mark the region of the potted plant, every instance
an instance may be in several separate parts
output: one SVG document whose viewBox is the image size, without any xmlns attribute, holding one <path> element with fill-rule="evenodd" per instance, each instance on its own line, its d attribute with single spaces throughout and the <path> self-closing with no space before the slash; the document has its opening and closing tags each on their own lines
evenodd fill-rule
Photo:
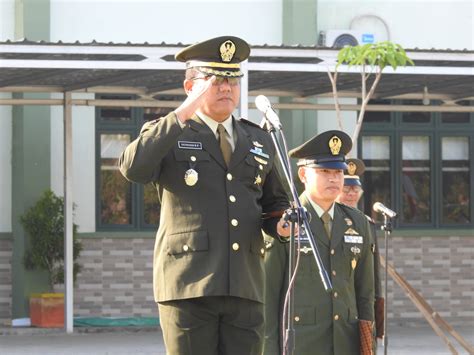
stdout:
<svg viewBox="0 0 474 355">
<path fill-rule="evenodd" d="M 43 193 L 38 201 L 20 217 L 20 222 L 30 239 L 29 248 L 25 251 L 24 262 L 25 268 L 31 270 L 44 270 L 48 272 L 49 285 L 50 293 L 32 294 L 30 298 L 30 316 L 32 325 L 43 327 L 64 327 L 64 293 L 55 293 L 55 286 L 64 283 L 64 199 L 55 195 L 49 188 Z M 83 246 L 77 238 L 77 225 L 73 224 L 73 274 L 75 279 L 81 268 L 77 261 Z"/>
</svg>

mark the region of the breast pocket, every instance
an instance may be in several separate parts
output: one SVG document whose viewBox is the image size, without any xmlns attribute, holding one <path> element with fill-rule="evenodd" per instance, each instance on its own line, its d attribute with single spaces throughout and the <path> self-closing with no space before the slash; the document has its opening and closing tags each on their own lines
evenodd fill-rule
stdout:
<svg viewBox="0 0 474 355">
<path fill-rule="evenodd" d="M 209 162 L 210 158 L 210 157 L 209 153 L 203 150 L 175 150 L 174 153 L 175 160 L 178 162 L 184 163 L 188 162 L 187 166 L 192 165 L 196 166 L 200 163 L 204 163 Z"/>
</svg>

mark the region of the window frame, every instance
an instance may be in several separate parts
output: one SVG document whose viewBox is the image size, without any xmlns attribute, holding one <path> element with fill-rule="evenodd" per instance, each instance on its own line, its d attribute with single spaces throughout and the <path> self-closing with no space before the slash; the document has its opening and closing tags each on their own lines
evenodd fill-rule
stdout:
<svg viewBox="0 0 474 355">
<path fill-rule="evenodd" d="M 358 141 L 358 156 L 363 157 L 362 142 L 363 136 L 388 136 L 390 144 L 391 173 L 392 185 L 390 189 L 391 200 L 394 205 L 390 207 L 401 214 L 403 198 L 401 191 L 402 147 L 402 136 L 428 136 L 430 140 L 430 188 L 431 200 L 430 223 L 411 223 L 401 222 L 401 218 L 396 218 L 393 222 L 394 226 L 401 229 L 432 229 L 436 228 L 453 229 L 472 229 L 474 225 L 474 156 L 473 152 L 474 136 L 474 114 L 470 113 L 468 123 L 442 123 L 442 113 L 431 113 L 430 123 L 403 123 L 403 112 L 391 112 L 391 118 L 389 123 L 372 122 L 364 123 Z M 469 174 L 470 224 L 442 223 L 443 184 L 441 166 L 442 168 L 441 143 L 443 137 L 467 137 L 469 146 Z M 394 104 L 403 104 L 399 101 L 394 101 Z M 365 187 L 365 194 L 370 188 Z M 364 187 L 364 176 L 361 177 Z M 367 204 L 364 199 L 363 205 Z"/>
<path fill-rule="evenodd" d="M 95 185 L 96 231 L 109 231 L 113 232 L 120 231 L 126 232 L 135 231 L 145 231 L 156 230 L 158 225 L 145 223 L 144 209 L 144 185 L 130 182 L 131 186 L 131 207 L 130 224 L 111 224 L 103 223 L 101 219 L 101 188 L 100 184 L 101 160 L 101 134 L 123 134 L 130 135 L 131 142 L 137 138 L 140 132 L 142 126 L 145 122 L 144 117 L 144 108 L 138 108 L 130 107 L 130 114 L 131 120 L 128 122 L 109 122 L 102 120 L 101 111 L 110 107 L 96 107 L 95 112 L 95 142 L 96 146 L 95 153 Z M 134 99 L 129 95 L 113 95 L 116 100 L 119 97 L 125 100 Z M 99 98 L 109 97 L 105 95 Z"/>
</svg>

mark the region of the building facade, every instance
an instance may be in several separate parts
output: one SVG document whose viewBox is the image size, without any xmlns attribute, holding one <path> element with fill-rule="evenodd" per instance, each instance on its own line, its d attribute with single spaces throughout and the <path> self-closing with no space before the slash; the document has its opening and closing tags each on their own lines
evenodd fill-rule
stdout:
<svg viewBox="0 0 474 355">
<path fill-rule="evenodd" d="M 243 0 L 228 3 L 223 14 L 220 1 L 145 1 L 134 3 L 118 1 L 86 2 L 43 0 L 5 0 L 0 3 L 0 41 L 21 39 L 72 42 L 192 43 L 213 36 L 231 34 L 243 37 L 253 45 L 316 45 L 320 31 L 336 29 L 373 31 L 379 40 L 390 39 L 406 48 L 473 49 L 473 5 L 470 1 L 430 2 L 430 12 L 425 12 L 426 1 L 409 2 L 272 0 L 258 2 Z M 363 208 L 370 215 L 373 202 L 379 201 L 399 212 L 390 241 L 390 259 L 398 270 L 444 318 L 459 323 L 472 321 L 472 306 L 474 298 L 474 243 L 473 172 L 474 116 L 469 112 L 406 112 L 368 112 L 356 149 L 369 168 L 364 176 L 365 194 Z M 152 252 L 159 208 L 153 189 L 129 184 L 119 175 L 115 162 L 123 147 L 137 135 L 141 126 L 152 114 L 144 108 L 117 107 L 113 108 L 75 106 L 73 126 L 74 186 L 75 219 L 84 248 L 80 261 L 83 267 L 75 288 L 74 313 L 79 316 L 124 316 L 147 317 L 156 315 L 151 286 Z M 25 270 L 22 260 L 28 241 L 18 219 L 48 187 L 61 196 L 63 189 L 63 163 L 62 108 L 53 106 L 0 106 L 0 260 L 0 322 L 28 316 L 28 294 L 46 290 L 46 275 Z M 337 128 L 334 111 L 279 110 L 290 148 L 325 130 Z M 421 316 L 400 289 L 389 280 L 389 319 L 396 321 L 421 320 Z M 432 104 L 446 97 L 432 97 L 428 104 L 422 94 L 403 98 L 393 92 L 376 102 L 407 105 Z M 343 115 L 344 129 L 350 134 L 354 130 L 357 111 L 345 111 Z M 0 98 L 45 98 L 45 93 L 17 94 L 0 90 Z M 456 103 L 470 107 L 474 95 L 473 91 Z M 307 100 L 317 103 L 332 103 L 329 97 L 314 97 Z M 75 98 L 94 98 L 94 94 L 76 93 Z M 259 113 L 251 110 L 250 117 L 258 121 Z M 358 100 L 349 98 L 343 102 L 354 105 Z M 106 98 L 128 99 L 124 95 Z"/>
</svg>

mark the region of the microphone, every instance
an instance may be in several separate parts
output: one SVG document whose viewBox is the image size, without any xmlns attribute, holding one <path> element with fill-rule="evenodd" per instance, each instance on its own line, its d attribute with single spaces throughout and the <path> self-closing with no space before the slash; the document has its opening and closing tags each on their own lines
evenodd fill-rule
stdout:
<svg viewBox="0 0 474 355">
<path fill-rule="evenodd" d="M 379 202 L 375 202 L 373 205 L 373 210 L 376 212 L 381 213 L 389 217 L 389 218 L 393 218 L 397 216 L 397 213 L 394 211 L 388 208 L 381 203 Z"/>
<path fill-rule="evenodd" d="M 282 126 L 279 118 L 275 111 L 274 111 L 268 98 L 263 95 L 258 95 L 255 100 L 255 104 L 258 110 L 262 112 L 264 116 L 271 124 L 275 129 L 281 130 Z"/>
</svg>

